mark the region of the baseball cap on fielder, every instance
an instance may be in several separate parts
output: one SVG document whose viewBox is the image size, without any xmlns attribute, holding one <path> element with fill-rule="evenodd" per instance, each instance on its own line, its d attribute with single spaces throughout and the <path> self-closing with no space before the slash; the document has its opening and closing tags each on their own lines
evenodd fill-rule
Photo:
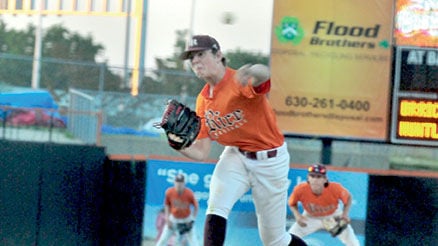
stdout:
<svg viewBox="0 0 438 246">
<path fill-rule="evenodd" d="M 185 180 L 184 175 L 182 174 L 177 174 L 175 177 L 175 182 L 184 182 Z"/>
<path fill-rule="evenodd" d="M 212 49 L 218 51 L 216 50 L 220 50 L 220 46 L 216 39 L 208 35 L 194 35 L 190 41 L 189 45 L 185 51 L 181 54 L 180 58 L 183 60 L 189 59 L 190 55 L 190 53 L 196 51 L 200 51 Z"/>
<path fill-rule="evenodd" d="M 308 171 L 310 175 L 312 173 L 317 174 L 326 175 L 327 171 L 326 167 L 324 165 L 318 164 L 314 164 L 308 168 Z"/>
</svg>

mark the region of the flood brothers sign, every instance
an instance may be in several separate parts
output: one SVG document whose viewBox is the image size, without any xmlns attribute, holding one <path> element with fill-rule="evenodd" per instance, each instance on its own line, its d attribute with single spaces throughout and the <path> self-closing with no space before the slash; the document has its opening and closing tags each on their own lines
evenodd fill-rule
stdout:
<svg viewBox="0 0 438 246">
<path fill-rule="evenodd" d="M 306 135 L 310 136 L 388 141 L 391 79 L 391 54 L 393 7 L 393 0 L 349 1 L 321 0 L 275 0 L 274 8 L 271 56 L 272 89 L 269 97 L 277 116 L 280 127 L 286 135 Z"/>
</svg>

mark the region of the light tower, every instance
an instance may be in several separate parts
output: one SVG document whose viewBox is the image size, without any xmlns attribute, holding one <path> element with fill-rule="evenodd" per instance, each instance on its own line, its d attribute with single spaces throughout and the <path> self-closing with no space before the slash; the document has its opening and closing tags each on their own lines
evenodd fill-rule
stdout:
<svg viewBox="0 0 438 246">
<path fill-rule="evenodd" d="M 145 53 L 146 25 L 148 0 L 50 0 L 23 0 L 19 1 L 13 0 L 0 0 L 0 15 L 7 14 L 19 15 L 38 16 L 38 24 L 35 36 L 35 42 L 33 66 L 32 79 L 32 87 L 38 90 L 40 82 L 40 71 L 42 36 L 42 16 L 56 15 L 57 16 L 101 16 L 134 18 L 136 26 L 135 32 L 135 37 L 133 69 L 131 81 L 131 94 L 134 96 L 138 95 L 138 87 L 144 74 L 145 68 Z M 125 44 L 125 80 L 127 75 L 129 43 L 129 25 L 127 25 Z"/>
</svg>

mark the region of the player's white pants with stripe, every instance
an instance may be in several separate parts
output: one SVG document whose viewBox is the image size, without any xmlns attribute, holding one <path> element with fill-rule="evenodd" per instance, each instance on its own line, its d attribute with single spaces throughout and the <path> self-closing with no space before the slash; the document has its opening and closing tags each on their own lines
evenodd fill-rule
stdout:
<svg viewBox="0 0 438 246">
<path fill-rule="evenodd" d="M 267 158 L 263 160 L 256 160 L 250 159 L 241 154 L 236 147 L 226 147 L 221 155 L 213 173 L 210 185 L 210 195 L 208 203 L 207 214 L 213 214 L 221 216 L 227 219 L 230 212 L 233 206 L 245 193 L 251 189 L 257 216 L 260 236 L 265 246 L 287 246 L 291 239 L 290 234 L 286 232 L 287 190 L 289 185 L 288 176 L 290 159 L 285 142 L 281 147 L 277 148 L 277 156 L 273 158 Z"/>
<path fill-rule="evenodd" d="M 289 232 L 300 237 L 304 239 L 304 237 L 319 230 L 325 230 L 322 222 L 326 217 L 340 216 L 342 213 L 342 211 L 338 210 L 335 213 L 329 216 L 313 217 L 308 214 L 309 213 L 304 212 L 303 215 L 307 218 L 305 227 L 300 226 L 297 222 L 294 223 L 289 230 Z M 349 246 L 360 246 L 359 240 L 357 238 L 351 225 L 347 225 L 349 226 L 340 234 L 336 237 L 342 241 L 344 245 Z"/>
</svg>

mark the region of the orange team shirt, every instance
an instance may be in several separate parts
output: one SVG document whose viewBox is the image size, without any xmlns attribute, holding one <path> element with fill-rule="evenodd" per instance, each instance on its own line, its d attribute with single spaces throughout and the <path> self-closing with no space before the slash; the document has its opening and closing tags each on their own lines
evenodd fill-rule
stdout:
<svg viewBox="0 0 438 246">
<path fill-rule="evenodd" d="M 275 148 L 281 146 L 284 141 L 284 137 L 277 125 L 276 120 L 276 116 L 269 103 L 266 95 L 270 89 L 270 79 L 255 89 L 251 84 L 244 86 L 240 85 L 235 78 L 236 70 L 227 67 L 224 78 L 218 83 L 214 87 L 212 96 L 209 95 L 210 85 L 207 83 L 197 97 L 196 108 L 196 112 L 202 118 L 201 130 L 197 138 L 200 139 L 208 137 L 221 144 L 227 146 L 236 146 L 247 151 L 257 151 Z"/>
<path fill-rule="evenodd" d="M 328 186 L 324 188 L 322 194 L 318 196 L 313 193 L 309 184 L 307 182 L 301 183 L 296 186 L 293 191 L 289 198 L 288 203 L 289 206 L 294 206 L 301 202 L 305 211 L 311 215 L 316 217 L 321 216 L 326 216 L 331 214 L 335 212 L 338 207 L 339 201 L 340 200 L 345 204 L 346 204 L 350 196 L 349 192 L 341 184 L 334 182 L 330 182 Z"/>
<path fill-rule="evenodd" d="M 176 191 L 175 187 L 171 187 L 166 190 L 165 195 L 165 205 L 170 207 L 169 211 L 174 217 L 179 219 L 188 217 L 190 215 L 191 211 L 190 206 L 192 205 L 196 208 L 198 208 L 198 203 L 194 195 L 193 191 L 186 187 L 181 195 Z"/>
</svg>

